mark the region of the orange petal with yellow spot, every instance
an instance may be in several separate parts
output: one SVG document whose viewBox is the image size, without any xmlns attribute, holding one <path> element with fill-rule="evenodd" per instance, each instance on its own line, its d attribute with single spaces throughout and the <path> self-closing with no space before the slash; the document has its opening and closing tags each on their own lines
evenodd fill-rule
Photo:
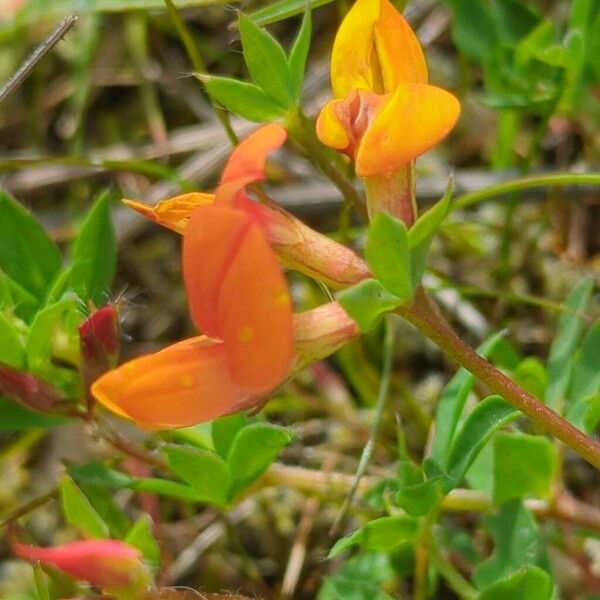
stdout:
<svg viewBox="0 0 600 600">
<path fill-rule="evenodd" d="M 105 374 L 94 383 L 91 390 L 95 398 L 109 409 L 136 422 L 142 427 L 150 430 L 189 426 L 242 410 L 249 401 L 250 395 L 231 381 L 226 351 L 223 344 L 201 336 L 172 345 L 159 352 L 132 360 Z"/>
<path fill-rule="evenodd" d="M 286 140 L 287 134 L 284 128 L 277 124 L 269 124 L 260 128 L 243 140 L 233 151 L 224 169 L 219 186 L 216 191 L 217 202 L 224 204 L 234 204 L 239 191 L 251 182 L 265 180 L 265 166 L 267 155 L 271 152 L 281 147 Z"/>
<path fill-rule="evenodd" d="M 273 388 L 285 378 L 293 358 L 293 310 L 285 279 L 280 266 L 261 228 L 252 217 L 244 213 L 240 213 L 248 225 L 235 257 L 232 251 L 232 260 L 223 281 L 218 300 L 218 321 L 222 339 L 227 350 L 231 376 L 235 383 L 255 393 L 265 392 Z"/>
<path fill-rule="evenodd" d="M 398 87 L 378 113 L 364 134 L 356 156 L 356 172 L 358 176 L 365 177 L 395 170 L 405 165 L 437 144 L 448 134 L 455 124 L 460 113 L 460 104 L 452 94 L 440 88 L 423 84 L 406 84 Z"/>
<path fill-rule="evenodd" d="M 216 195 L 207 193 L 193 192 L 188 193 L 164 200 L 153 206 L 134 200 L 123 199 L 123 202 L 129 207 L 135 210 L 144 216 L 161 225 L 169 228 L 181 234 L 184 232 L 191 214 L 195 208 L 213 203 Z"/>
<path fill-rule="evenodd" d="M 240 210 L 214 205 L 195 209 L 184 236 L 183 253 L 183 267 L 191 314 L 196 326 L 209 336 L 223 341 L 228 356 L 231 376 L 237 385 L 256 393 L 271 389 L 285 377 L 293 357 L 292 307 L 282 270 L 257 220 L 250 214 Z"/>
<path fill-rule="evenodd" d="M 420 44 L 407 22 L 388 0 L 357 0 L 344 19 L 337 33 L 332 52 L 331 67 L 331 79 L 334 96 L 338 98 L 344 97 L 353 89 L 369 90 L 381 94 L 392 91 L 399 82 L 418 82 L 425 83 L 427 79 L 427 70 Z"/>
<path fill-rule="evenodd" d="M 193 212 L 183 238 L 183 275 L 192 319 L 197 328 L 210 337 L 223 340 L 218 319 L 218 304 L 221 288 L 228 271 L 241 252 L 247 232 L 252 222 L 252 217 L 239 210 L 214 204 L 198 208 Z M 235 291 L 238 298 L 243 298 L 245 293 L 242 288 Z"/>
</svg>

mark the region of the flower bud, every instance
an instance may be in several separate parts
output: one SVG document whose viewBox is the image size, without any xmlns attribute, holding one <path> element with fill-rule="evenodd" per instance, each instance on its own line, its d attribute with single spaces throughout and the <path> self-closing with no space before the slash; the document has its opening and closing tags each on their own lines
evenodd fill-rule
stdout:
<svg viewBox="0 0 600 600">
<path fill-rule="evenodd" d="M 17 543 L 13 545 L 13 551 L 16 556 L 32 562 L 39 562 L 45 565 L 54 567 L 78 580 L 87 582 L 105 590 L 121 590 L 128 589 L 132 590 L 131 600 L 140 597 L 139 591 L 147 586 L 147 575 L 139 550 L 123 542 L 115 540 L 82 540 L 54 547 L 38 547 Z"/>
<path fill-rule="evenodd" d="M 23 372 L 8 366 L 0 364 L 0 394 L 30 409 L 47 412 L 52 410 L 57 402 L 61 399 L 61 394 L 53 386 L 31 374 Z"/>
<path fill-rule="evenodd" d="M 346 312 L 338 302 L 331 302 L 311 310 L 295 315 L 294 322 L 295 344 L 296 354 L 295 369 L 300 369 L 307 365 L 325 358 L 361 334 L 357 324 Z"/>
<path fill-rule="evenodd" d="M 79 327 L 81 362 L 82 375 L 86 389 L 102 374 L 116 366 L 118 360 L 119 346 L 118 318 L 116 308 L 112 305 L 107 305 L 93 312 Z"/>
</svg>

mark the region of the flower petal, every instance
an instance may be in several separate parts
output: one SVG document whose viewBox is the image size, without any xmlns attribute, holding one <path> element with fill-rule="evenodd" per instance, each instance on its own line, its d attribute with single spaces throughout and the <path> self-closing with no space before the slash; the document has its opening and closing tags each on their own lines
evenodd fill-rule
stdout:
<svg viewBox="0 0 600 600">
<path fill-rule="evenodd" d="M 316 132 L 318 137 L 322 143 L 336 150 L 343 151 L 349 147 L 352 141 L 350 120 L 346 109 L 347 103 L 346 99 L 342 100 L 333 100 L 327 103 L 322 109 L 317 119 L 316 126 Z"/>
<path fill-rule="evenodd" d="M 199 208 L 193 213 L 184 238 L 183 255 L 184 276 L 192 317 L 196 326 L 209 336 L 223 341 L 229 360 L 230 374 L 233 381 L 242 388 L 258 393 L 272 388 L 285 377 L 293 356 L 292 307 L 282 270 L 257 220 L 249 213 L 231 208 L 213 205 Z"/>
<path fill-rule="evenodd" d="M 339 28 L 333 45 L 331 61 L 331 80 L 333 92 L 336 98 L 342 98 L 348 95 L 354 89 L 374 90 L 373 71 L 371 62 L 373 47 L 374 26 L 380 15 L 380 0 L 357 0 L 343 20 Z"/>
<path fill-rule="evenodd" d="M 375 42 L 376 54 L 385 92 L 393 92 L 398 85 L 405 83 L 427 83 L 428 79 L 427 67 L 421 46 L 416 36 L 407 22 L 391 3 L 387 0 L 381 0 L 380 7 L 380 17 L 375 25 Z"/>
<path fill-rule="evenodd" d="M 216 191 L 217 203 L 234 205 L 238 197 L 238 192 L 251 182 L 265 180 L 265 166 L 267 155 L 271 152 L 281 147 L 286 140 L 287 134 L 284 128 L 277 124 L 268 124 L 260 128 L 243 140 L 233 151 L 224 169 L 219 186 Z"/>
<path fill-rule="evenodd" d="M 239 210 L 214 205 L 197 208 L 192 214 L 183 239 L 183 273 L 192 320 L 198 329 L 212 338 L 222 339 L 221 332 L 217 317 L 218 301 L 222 284 L 228 270 L 239 254 L 247 231 L 252 223 L 252 218 Z M 237 289 L 235 294 L 243 297 L 244 291 Z"/>
<path fill-rule="evenodd" d="M 169 228 L 181 234 L 185 231 L 189 217 L 196 207 L 214 203 L 215 195 L 206 193 L 193 192 L 166 199 L 153 206 L 134 200 L 122 199 L 125 204 L 151 220 L 161 225 Z"/>
<path fill-rule="evenodd" d="M 419 42 L 407 22 L 388 0 L 357 0 L 344 19 L 337 33 L 332 52 L 331 67 L 332 88 L 336 98 L 343 98 L 353 89 L 370 90 L 381 94 L 393 91 L 399 83 L 416 82 L 427 83 L 427 70 L 423 54 Z"/>
<path fill-rule="evenodd" d="M 97 380 L 92 387 L 92 392 L 96 399 L 110 410 L 135 421 L 147 430 L 189 426 L 242 410 L 250 395 L 233 383 L 230 378 L 227 354 L 223 344 L 201 336 L 169 346 L 159 352 L 134 359 L 107 373 Z"/>
<path fill-rule="evenodd" d="M 362 139 L 356 157 L 356 174 L 362 178 L 398 169 L 416 158 L 438 143 L 450 132 L 457 120 L 460 112 L 460 104 L 452 94 L 438 87 L 422 84 L 405 84 L 400 86 L 376 115 Z"/>
<path fill-rule="evenodd" d="M 262 230 L 251 217 L 243 214 L 250 224 L 240 245 L 238 254 L 233 258 L 222 285 L 218 302 L 218 317 L 221 336 L 227 351 L 232 379 L 239 385 L 256 393 L 266 392 L 274 387 L 285 378 L 293 359 L 293 310 L 285 279 L 280 266 Z"/>
</svg>

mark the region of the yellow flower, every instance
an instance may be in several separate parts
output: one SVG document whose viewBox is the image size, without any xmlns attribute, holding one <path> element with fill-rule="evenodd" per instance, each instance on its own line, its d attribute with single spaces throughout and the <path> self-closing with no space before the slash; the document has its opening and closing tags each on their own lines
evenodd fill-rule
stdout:
<svg viewBox="0 0 600 600">
<path fill-rule="evenodd" d="M 405 20 L 387 0 L 357 0 L 341 24 L 334 43 L 331 64 L 331 81 L 335 98 L 322 109 L 317 122 L 317 134 L 323 143 L 354 158 L 357 176 L 370 177 L 402 169 L 420 155 L 441 141 L 454 126 L 460 111 L 459 102 L 453 95 L 442 89 L 428 84 L 427 68 L 420 44 Z"/>
</svg>

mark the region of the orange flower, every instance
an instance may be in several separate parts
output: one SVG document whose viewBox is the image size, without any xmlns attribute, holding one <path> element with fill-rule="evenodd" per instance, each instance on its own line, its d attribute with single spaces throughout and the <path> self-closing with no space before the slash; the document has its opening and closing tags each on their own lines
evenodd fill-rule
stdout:
<svg viewBox="0 0 600 600">
<path fill-rule="evenodd" d="M 245 193 L 245 185 L 265 179 L 264 168 L 268 153 L 279 148 L 287 137 L 286 131 L 279 125 L 271 124 L 260 128 L 240 143 L 233 151 L 223 173 L 220 184 L 214 194 L 195 192 L 184 194 L 164 200 L 152 207 L 145 203 L 133 200 L 123 200 L 127 205 L 151 220 L 181 234 L 185 234 L 193 211 L 199 207 L 205 207 L 214 204 L 232 206 L 250 213 L 260 225 L 269 243 L 282 263 L 289 268 L 298 270 L 324 282 L 336 289 L 347 287 L 369 276 L 365 263 L 351 250 L 308 227 L 292 215 L 273 204 L 267 206 L 250 200 Z"/>
<path fill-rule="evenodd" d="M 407 23 L 388 0 L 357 0 L 340 26 L 334 44 L 331 63 L 331 80 L 335 98 L 322 109 L 317 122 L 317 134 L 326 145 L 350 155 L 355 161 L 357 176 L 368 177 L 398 170 L 441 141 L 453 127 L 458 117 L 460 108 L 457 99 L 445 90 L 429 85 L 426 65 L 419 42 Z"/>
<path fill-rule="evenodd" d="M 213 202 L 206 202 L 206 196 L 185 196 L 182 204 L 188 206 L 199 200 L 187 215 L 183 243 L 183 273 L 193 321 L 206 335 L 173 345 L 155 354 L 134 360 L 104 375 L 93 384 L 91 393 L 103 404 L 119 414 L 133 419 L 146 428 L 182 427 L 241 410 L 278 385 L 287 375 L 293 361 L 293 311 L 283 273 L 259 222 L 245 193 L 245 186 L 264 177 L 264 163 L 269 149 L 280 146 L 285 138 L 285 132 L 278 126 L 268 126 L 259 130 L 241 144 L 235 159 L 228 162 Z M 180 223 L 182 202 L 180 198 L 157 216 L 157 220 Z"/>
</svg>

